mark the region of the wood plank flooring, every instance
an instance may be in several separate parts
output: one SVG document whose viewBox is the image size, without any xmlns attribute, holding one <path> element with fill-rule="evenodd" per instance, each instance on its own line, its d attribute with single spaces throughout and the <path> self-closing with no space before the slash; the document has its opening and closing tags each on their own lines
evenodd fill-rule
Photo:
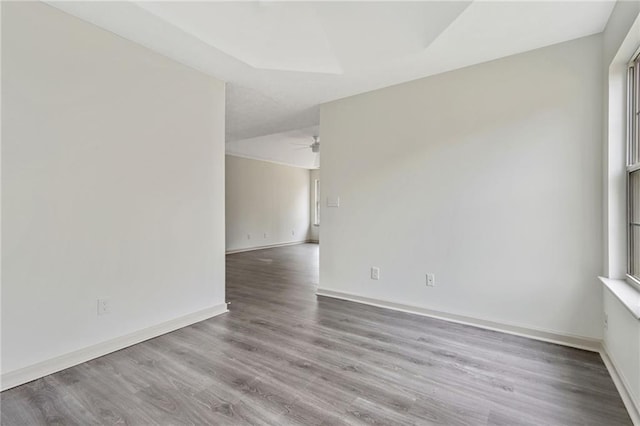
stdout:
<svg viewBox="0 0 640 426">
<path fill-rule="evenodd" d="M 231 302 L 230 313 L 182 329 L 1 393 L 1 420 L 3 425 L 95 425 L 99 424 L 164 425 L 437 425 L 631 425 L 631 420 L 598 354 L 427 318 L 315 296 L 318 274 L 318 245 L 309 244 L 227 255 L 227 299 Z"/>
</svg>

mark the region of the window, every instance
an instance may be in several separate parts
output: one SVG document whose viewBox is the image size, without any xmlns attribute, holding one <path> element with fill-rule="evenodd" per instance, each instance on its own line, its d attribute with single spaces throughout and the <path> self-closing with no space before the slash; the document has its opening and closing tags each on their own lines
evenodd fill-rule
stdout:
<svg viewBox="0 0 640 426">
<path fill-rule="evenodd" d="M 628 80 L 628 98 L 627 102 L 628 118 L 628 124 L 627 137 L 628 141 L 627 162 L 627 173 L 628 245 L 628 276 L 635 285 L 640 287 L 640 52 L 637 51 L 629 65 Z"/>
<path fill-rule="evenodd" d="M 320 224 L 320 183 L 319 179 L 315 179 L 314 182 L 314 217 L 313 224 L 317 226 L 318 225 Z"/>
</svg>

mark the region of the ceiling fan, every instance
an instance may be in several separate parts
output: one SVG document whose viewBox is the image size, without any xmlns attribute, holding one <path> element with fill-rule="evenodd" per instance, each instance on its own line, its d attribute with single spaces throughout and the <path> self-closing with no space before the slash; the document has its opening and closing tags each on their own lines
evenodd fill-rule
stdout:
<svg viewBox="0 0 640 426">
<path fill-rule="evenodd" d="M 319 154 L 320 150 L 320 140 L 319 136 L 314 135 L 313 137 L 312 135 L 313 141 L 313 143 L 309 145 L 307 144 L 303 144 L 297 143 L 293 145 L 296 145 L 300 147 L 296 149 L 307 149 L 311 148 L 311 151 L 315 154 Z M 319 157 L 320 156 L 316 155 L 314 161 L 314 167 L 319 167 Z"/>
<path fill-rule="evenodd" d="M 319 136 L 313 136 L 313 141 L 314 141 L 310 146 L 311 149 L 313 153 L 319 153 L 320 147 L 320 141 Z"/>
<path fill-rule="evenodd" d="M 313 140 L 313 143 L 309 145 L 310 144 L 302 143 L 294 143 L 292 144 L 301 147 L 296 149 L 304 149 L 311 148 L 312 152 L 315 153 L 319 153 L 320 147 L 320 140 L 319 136 L 312 136 Z"/>
</svg>

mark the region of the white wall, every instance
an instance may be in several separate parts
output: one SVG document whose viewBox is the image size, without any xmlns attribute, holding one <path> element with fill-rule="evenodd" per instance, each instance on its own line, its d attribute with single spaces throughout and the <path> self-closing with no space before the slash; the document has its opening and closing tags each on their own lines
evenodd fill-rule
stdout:
<svg viewBox="0 0 640 426">
<path fill-rule="evenodd" d="M 279 244 L 306 241 L 309 237 L 310 218 L 309 203 L 310 191 L 309 170 L 267 162 L 226 155 L 226 251 L 233 251 Z"/>
<path fill-rule="evenodd" d="M 612 361 L 628 392 L 635 403 L 637 413 L 640 407 L 640 323 L 610 290 L 604 289 L 604 310 L 607 316 L 608 327 L 605 331 L 604 343 L 608 356 Z"/>
<path fill-rule="evenodd" d="M 340 197 L 340 208 L 328 208 L 323 202 L 322 215 L 319 289 L 339 292 L 515 326 L 596 340 L 602 337 L 602 292 L 596 277 L 602 269 L 601 186 L 602 36 L 596 35 L 329 103 L 321 107 L 322 162 L 321 175 L 324 197 Z M 371 265 L 381 267 L 381 279 L 375 282 L 369 278 Z M 425 273 L 435 273 L 436 287 L 425 287 Z"/>
<path fill-rule="evenodd" d="M 626 271 L 626 248 L 627 244 L 626 227 L 626 142 L 627 63 L 640 45 L 640 2 L 617 2 L 603 35 L 603 57 L 605 98 L 603 152 L 604 174 L 603 178 L 604 184 L 604 274 L 611 279 L 624 279 Z M 635 409 L 629 407 L 638 422 L 640 418 L 640 322 L 621 302 L 615 295 L 605 288 L 604 293 L 604 312 L 608 320 L 608 326 L 604 331 L 604 347 L 616 370 L 635 405 Z"/>
<path fill-rule="evenodd" d="M 314 218 L 315 205 L 314 192 L 315 184 L 315 180 L 320 178 L 320 169 L 311 169 L 310 172 L 310 224 L 311 222 L 310 231 L 310 240 L 315 241 L 319 241 L 319 226 L 313 224 Z M 320 184 L 320 189 L 322 186 Z M 322 191 L 322 189 L 319 190 Z"/>
<path fill-rule="evenodd" d="M 2 374 L 6 374 L 155 325 L 221 305 L 224 300 L 224 83 L 39 2 L 2 2 Z M 97 317 L 97 298 L 111 299 L 112 313 Z"/>
</svg>

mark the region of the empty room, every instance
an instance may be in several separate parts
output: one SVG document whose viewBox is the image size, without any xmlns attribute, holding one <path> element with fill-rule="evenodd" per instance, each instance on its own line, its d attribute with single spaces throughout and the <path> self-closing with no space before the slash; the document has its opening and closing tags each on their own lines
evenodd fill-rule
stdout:
<svg viewBox="0 0 640 426">
<path fill-rule="evenodd" d="M 0 421 L 1 425 L 547 425 L 640 426 L 640 0 L 597 1 L 137 1 L 24 1 L 1 1 L 1 184 Z"/>
</svg>

